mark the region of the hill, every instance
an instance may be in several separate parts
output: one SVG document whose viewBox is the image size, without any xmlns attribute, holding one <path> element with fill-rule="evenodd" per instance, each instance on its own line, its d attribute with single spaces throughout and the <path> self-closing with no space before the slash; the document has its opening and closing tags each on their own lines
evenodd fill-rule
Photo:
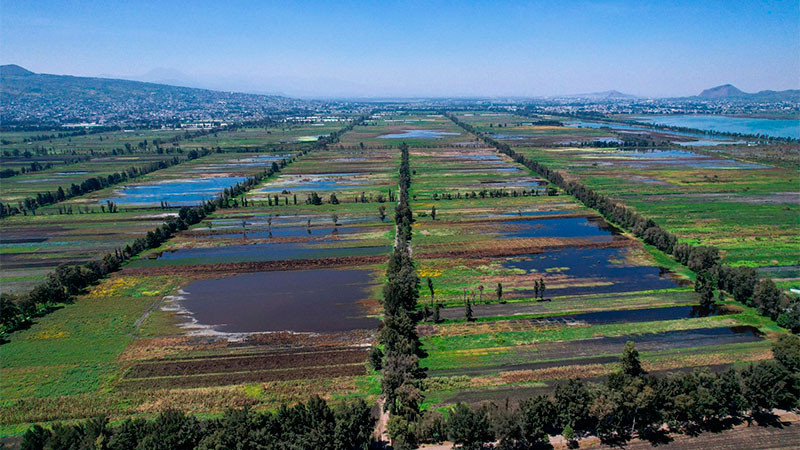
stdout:
<svg viewBox="0 0 800 450">
<path fill-rule="evenodd" d="M 632 99 L 636 99 L 637 97 L 630 94 L 626 94 L 616 90 L 611 90 L 607 91 L 597 92 L 569 95 L 563 96 L 565 98 L 571 98 L 593 100 L 613 100 Z"/>
<path fill-rule="evenodd" d="M 17 65 L 2 65 L 0 69 L 0 119 L 4 125 L 23 124 L 59 124 L 80 122 L 115 124 L 151 122 L 159 123 L 186 120 L 221 120 L 225 121 L 254 120 L 265 118 L 278 111 L 303 110 L 312 105 L 308 102 L 277 96 L 225 92 L 127 80 L 33 73 Z"/>
<path fill-rule="evenodd" d="M 717 98 L 738 97 L 748 95 L 734 86 L 730 84 L 727 84 L 703 90 L 699 95 L 699 97 L 704 98 Z"/>
<path fill-rule="evenodd" d="M 747 93 L 730 84 L 723 85 L 703 90 L 697 97 L 704 99 L 720 99 L 750 101 L 781 102 L 785 101 L 792 102 L 800 101 L 800 90 L 789 90 L 781 91 L 765 90 L 755 93 Z"/>
</svg>

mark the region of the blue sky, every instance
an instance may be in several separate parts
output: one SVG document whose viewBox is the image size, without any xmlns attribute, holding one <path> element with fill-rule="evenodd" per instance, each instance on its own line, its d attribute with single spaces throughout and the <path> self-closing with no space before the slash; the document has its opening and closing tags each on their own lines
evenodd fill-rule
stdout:
<svg viewBox="0 0 800 450">
<path fill-rule="evenodd" d="M 693 95 L 708 87 L 730 82 L 745 91 L 800 88 L 800 3 L 796 1 L 532 1 L 528 2 L 380 1 L 211 1 L 34 1 L 1 0 L 0 5 L 0 62 L 18 64 L 37 72 L 93 76 L 122 76 L 174 81 L 203 87 L 308 96 L 530 96 L 591 92 L 613 89 L 645 96 Z"/>
</svg>

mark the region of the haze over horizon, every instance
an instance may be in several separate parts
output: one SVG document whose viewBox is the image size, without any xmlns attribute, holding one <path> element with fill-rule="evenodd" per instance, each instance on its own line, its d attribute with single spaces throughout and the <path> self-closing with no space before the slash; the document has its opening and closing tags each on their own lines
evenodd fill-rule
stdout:
<svg viewBox="0 0 800 450">
<path fill-rule="evenodd" d="M 280 94 L 299 97 L 516 97 L 562 95 L 614 90 L 646 97 L 692 96 L 707 88 L 729 83 L 745 91 L 800 89 L 800 22 L 800 4 L 795 1 L 755 2 L 674 2 L 667 4 L 616 1 L 594 2 L 536 2 L 496 5 L 490 2 L 466 5 L 455 2 L 350 2 L 340 5 L 309 1 L 288 4 L 240 1 L 233 4 L 180 4 L 168 2 L 141 2 L 108 6 L 82 0 L 69 3 L 5 1 L 0 16 L 3 63 L 14 63 L 39 73 L 115 77 L 231 91 Z"/>
</svg>

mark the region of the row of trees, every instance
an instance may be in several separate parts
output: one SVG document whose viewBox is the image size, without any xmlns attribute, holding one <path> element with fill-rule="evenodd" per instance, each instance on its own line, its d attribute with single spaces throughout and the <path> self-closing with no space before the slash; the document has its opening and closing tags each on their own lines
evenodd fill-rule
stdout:
<svg viewBox="0 0 800 450">
<path fill-rule="evenodd" d="M 450 193 L 449 192 L 441 193 L 432 193 L 432 200 L 445 200 L 462 199 L 462 194 L 464 199 L 489 198 L 517 197 L 536 196 L 544 194 L 551 196 L 557 195 L 557 190 L 549 186 L 543 191 L 539 189 L 535 188 L 528 190 L 523 189 L 519 190 L 492 189 L 490 190 L 484 189 L 478 192 L 474 191 Z"/>
<path fill-rule="evenodd" d="M 39 317 L 53 310 L 57 305 L 70 302 L 77 295 L 83 292 L 105 275 L 118 270 L 124 262 L 145 250 L 158 247 L 178 231 L 200 222 L 209 214 L 218 208 L 236 207 L 238 203 L 237 197 L 257 185 L 266 178 L 274 175 L 289 163 L 283 159 L 280 164 L 273 163 L 271 167 L 225 190 L 215 199 L 196 207 L 182 207 L 179 211 L 178 217 L 169 218 L 159 227 L 136 239 L 133 243 L 106 255 L 101 260 L 75 265 L 62 264 L 42 283 L 33 288 L 28 294 L 18 295 L 4 294 L 0 296 L 0 343 L 12 332 L 29 325 L 35 317 Z M 327 148 L 332 135 L 338 140 L 339 132 L 334 132 L 325 140 L 321 139 L 314 144 L 313 149 Z M 356 122 L 352 122 L 347 128 L 352 129 Z M 308 148 L 303 153 L 308 153 Z"/>
<path fill-rule="evenodd" d="M 332 408 L 321 398 L 314 396 L 305 403 L 300 403 L 292 407 L 282 406 L 275 412 L 255 412 L 248 408 L 227 410 L 221 418 L 203 422 L 191 415 L 175 410 L 164 411 L 151 421 L 143 419 L 128 419 L 116 425 L 110 425 L 107 418 L 100 417 L 75 424 L 57 424 L 49 428 L 35 425 L 25 433 L 20 446 L 22 450 L 68 449 L 105 450 L 132 450 L 137 449 L 160 450 L 229 449 L 276 449 L 365 450 L 369 448 L 375 420 L 370 413 L 370 408 L 362 399 Z"/>
<path fill-rule="evenodd" d="M 205 155 L 210 152 L 198 152 L 193 150 L 188 154 L 186 159 L 175 158 L 155 162 L 139 167 L 133 167 L 105 176 L 90 177 L 79 184 L 74 183 L 66 190 L 60 187 L 55 191 L 50 191 L 37 193 L 35 197 L 27 197 L 16 206 L 0 203 L 0 217 L 4 217 L 19 214 L 35 213 L 36 208 L 49 205 L 115 185 L 155 171 L 167 168 Z"/>
<path fill-rule="evenodd" d="M 758 307 L 760 313 L 777 320 L 779 325 L 796 333 L 800 331 L 800 299 L 786 295 L 774 287 L 774 283 L 768 279 L 761 280 L 754 269 L 733 267 L 721 264 L 718 248 L 707 246 L 695 246 L 684 243 L 679 244 L 676 236 L 662 228 L 651 219 L 645 217 L 628 207 L 592 190 L 577 180 L 566 180 L 561 173 L 551 169 L 536 161 L 519 154 L 508 145 L 495 140 L 451 114 L 446 114 L 452 121 L 466 130 L 480 137 L 488 144 L 532 170 L 584 203 L 588 207 L 595 209 L 610 221 L 626 228 L 645 242 L 674 257 L 678 261 L 697 273 L 699 281 L 696 287 L 706 305 L 713 302 L 715 288 L 731 293 L 739 301 Z M 759 298 L 753 297 L 758 287 Z"/>
<path fill-rule="evenodd" d="M 399 192 L 395 215 L 397 235 L 393 252 L 388 261 L 382 303 L 384 314 L 383 323 L 378 335 L 380 346 L 374 349 L 370 359 L 374 367 L 382 371 L 381 385 L 385 403 L 383 408 L 391 414 L 388 424 L 389 433 L 395 449 L 415 448 L 416 443 L 411 427 L 420 416 L 419 405 L 423 399 L 421 383 L 425 376 L 425 371 L 419 367 L 419 360 L 425 355 L 416 331 L 418 290 L 420 283 L 410 252 L 411 226 L 413 222 L 409 200 L 411 177 L 408 146 L 404 143 L 400 146 L 401 161 L 399 173 Z"/>
<path fill-rule="evenodd" d="M 521 401 L 515 406 L 490 403 L 472 407 L 466 404 L 458 404 L 444 415 L 435 411 L 427 412 L 411 427 L 418 442 L 437 443 L 449 439 L 462 448 L 479 449 L 491 443 L 502 449 L 549 448 L 549 436 L 561 434 L 571 447 L 577 447 L 577 439 L 595 434 L 607 445 L 622 446 L 634 437 L 649 440 L 655 444 L 669 441 L 669 432 L 695 434 L 700 431 L 725 429 L 743 420 L 771 420 L 770 413 L 774 408 L 797 409 L 800 392 L 800 338 L 785 334 L 773 346 L 776 361 L 765 361 L 738 369 L 733 368 L 715 374 L 703 369 L 687 373 L 671 373 L 664 377 L 649 376 L 644 372 L 633 342 L 626 343 L 618 371 L 610 375 L 606 383 L 594 384 L 573 378 L 556 387 L 554 397 L 541 395 Z"/>
</svg>

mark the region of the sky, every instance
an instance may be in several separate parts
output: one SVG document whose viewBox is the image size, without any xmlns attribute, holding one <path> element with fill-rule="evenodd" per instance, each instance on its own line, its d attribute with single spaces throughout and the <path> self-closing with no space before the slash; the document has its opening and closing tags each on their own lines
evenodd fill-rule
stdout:
<svg viewBox="0 0 800 450">
<path fill-rule="evenodd" d="M 274 93 L 303 97 L 515 97 L 560 95 L 614 90 L 651 97 L 695 95 L 705 88 L 730 83 L 747 92 L 800 88 L 800 1 L 567 1 L 286 1 L 83 1 L 0 0 L 0 64 L 17 64 L 35 72 L 87 76 L 122 77 L 234 91 Z"/>
</svg>

